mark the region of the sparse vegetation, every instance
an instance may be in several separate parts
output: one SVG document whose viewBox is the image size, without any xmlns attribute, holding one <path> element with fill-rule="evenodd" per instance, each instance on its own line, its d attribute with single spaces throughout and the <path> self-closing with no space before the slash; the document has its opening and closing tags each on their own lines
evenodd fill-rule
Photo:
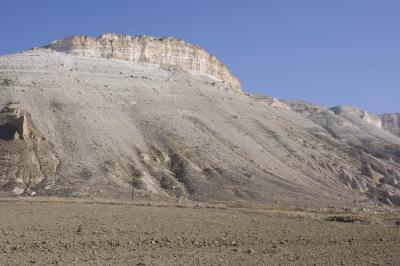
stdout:
<svg viewBox="0 0 400 266">
<path fill-rule="evenodd" d="M 64 105 L 61 103 L 55 100 L 54 100 L 50 102 L 50 106 L 54 111 L 58 111 L 62 112 L 64 109 Z"/>
<path fill-rule="evenodd" d="M 169 190 L 173 189 L 175 181 L 174 183 L 174 180 L 170 177 L 166 176 L 162 176 L 160 182 L 160 186 L 164 189 Z"/>
<path fill-rule="evenodd" d="M 209 177 L 212 176 L 213 172 L 211 168 L 207 167 L 203 169 L 202 170 L 202 171 L 205 175 Z"/>
<path fill-rule="evenodd" d="M 12 80 L 8 78 L 3 78 L 0 83 L 1 86 L 12 86 L 14 84 L 13 80 Z"/>
<path fill-rule="evenodd" d="M 131 186 L 132 186 L 131 199 L 134 200 L 135 194 L 135 189 L 139 190 L 144 189 L 144 183 L 142 179 L 142 173 L 140 170 L 140 169 L 133 167 L 132 173 L 132 177 Z"/>
<path fill-rule="evenodd" d="M 339 222 L 344 223 L 360 223 L 367 224 L 371 222 L 365 217 L 349 215 L 337 215 L 335 216 L 331 216 L 326 218 L 327 221 Z"/>
<path fill-rule="evenodd" d="M 81 225 L 78 225 L 78 227 L 76 231 L 77 234 L 83 234 L 83 225 L 79 224 Z"/>
</svg>

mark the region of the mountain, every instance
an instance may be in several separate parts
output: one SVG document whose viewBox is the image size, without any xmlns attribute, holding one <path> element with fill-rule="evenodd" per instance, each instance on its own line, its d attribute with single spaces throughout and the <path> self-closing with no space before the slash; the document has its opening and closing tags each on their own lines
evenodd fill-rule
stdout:
<svg viewBox="0 0 400 266">
<path fill-rule="evenodd" d="M 400 138 L 385 130 L 385 122 L 372 114 L 352 107 L 327 108 L 302 101 L 283 101 L 266 96 L 243 93 L 239 82 L 218 59 L 198 47 L 173 38 L 104 34 L 98 37 L 74 36 L 60 39 L 44 47 L 0 57 L 0 188 L 2 196 L 19 195 L 45 195 L 125 199 L 147 197 L 185 198 L 202 201 L 240 201 L 292 205 L 300 201 L 308 206 L 357 205 L 379 204 L 400 205 Z"/>
</svg>

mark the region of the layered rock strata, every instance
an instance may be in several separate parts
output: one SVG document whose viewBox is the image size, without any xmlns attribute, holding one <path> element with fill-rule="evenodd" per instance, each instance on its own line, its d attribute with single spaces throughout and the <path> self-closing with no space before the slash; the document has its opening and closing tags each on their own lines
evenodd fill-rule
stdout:
<svg viewBox="0 0 400 266">
<path fill-rule="evenodd" d="M 88 36 L 72 36 L 60 39 L 53 42 L 46 47 L 57 51 L 79 56 L 95 58 L 103 58 L 116 59 L 137 62 L 142 62 L 154 64 L 162 66 L 172 66 L 181 68 L 185 70 L 203 75 L 210 76 L 228 85 L 234 92 L 241 93 L 241 88 L 239 80 L 231 74 L 225 66 L 215 57 L 204 50 L 197 46 L 191 45 L 181 40 L 169 37 L 161 38 L 156 38 L 148 36 L 141 36 L 119 35 L 107 33 L 95 38 Z"/>
</svg>

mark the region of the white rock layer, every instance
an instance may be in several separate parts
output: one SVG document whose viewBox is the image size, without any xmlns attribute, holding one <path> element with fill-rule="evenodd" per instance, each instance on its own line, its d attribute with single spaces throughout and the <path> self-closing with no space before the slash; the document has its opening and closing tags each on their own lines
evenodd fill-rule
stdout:
<svg viewBox="0 0 400 266">
<path fill-rule="evenodd" d="M 88 36 L 72 36 L 60 39 L 53 42 L 46 47 L 57 51 L 79 56 L 95 58 L 102 58 L 117 59 L 138 62 L 143 62 L 155 64 L 162 66 L 172 66 L 179 67 L 185 70 L 203 75 L 210 76 L 215 78 L 231 87 L 234 92 L 241 93 L 241 88 L 239 80 L 231 74 L 225 66 L 216 58 L 197 46 L 191 45 L 181 40 L 169 37 L 163 38 L 156 38 L 148 36 L 141 36 L 119 35 L 107 33 L 95 38 Z"/>
</svg>

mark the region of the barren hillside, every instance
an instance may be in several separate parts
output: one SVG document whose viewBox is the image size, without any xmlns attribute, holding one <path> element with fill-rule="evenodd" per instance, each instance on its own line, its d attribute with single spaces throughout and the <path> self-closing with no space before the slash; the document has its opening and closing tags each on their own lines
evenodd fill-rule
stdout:
<svg viewBox="0 0 400 266">
<path fill-rule="evenodd" d="M 242 93 L 238 82 L 220 62 L 200 48 L 169 38 L 131 37 L 106 34 L 95 39 L 88 37 L 73 37 L 57 41 L 46 47 L 0 57 L 0 184 L 2 195 L 47 195 L 127 199 L 131 197 L 186 197 L 193 200 L 210 201 L 238 201 L 294 203 L 299 201 L 310 206 L 317 206 L 382 203 L 400 205 L 400 138 L 382 129 L 375 117 L 357 109 L 339 108 L 330 109 L 299 101 L 284 102 L 268 97 Z"/>
</svg>

